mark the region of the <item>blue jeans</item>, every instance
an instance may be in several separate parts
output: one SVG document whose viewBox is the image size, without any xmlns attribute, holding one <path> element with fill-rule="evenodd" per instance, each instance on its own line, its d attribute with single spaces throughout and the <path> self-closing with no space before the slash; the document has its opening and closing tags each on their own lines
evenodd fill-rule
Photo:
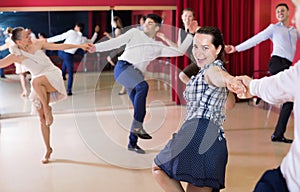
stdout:
<svg viewBox="0 0 300 192">
<path fill-rule="evenodd" d="M 125 61 L 118 61 L 115 67 L 114 72 L 114 76 L 117 82 L 123 85 L 126 89 L 127 93 L 129 96 L 133 105 L 134 110 L 134 114 L 133 121 L 131 127 L 131 129 L 136 128 L 143 128 L 143 124 L 146 113 L 146 99 L 148 92 L 149 87 L 147 82 L 144 79 L 142 72 L 137 69 L 131 64 Z M 130 133 L 129 139 L 129 143 L 133 146 L 137 145 L 138 137 Z"/>
<path fill-rule="evenodd" d="M 73 81 L 74 65 L 73 61 L 74 55 L 66 52 L 64 51 L 58 51 L 58 56 L 63 60 L 62 67 L 62 76 L 65 77 L 66 75 L 66 69 L 68 73 L 68 81 L 67 88 L 67 92 L 71 92 L 72 90 Z"/>
</svg>

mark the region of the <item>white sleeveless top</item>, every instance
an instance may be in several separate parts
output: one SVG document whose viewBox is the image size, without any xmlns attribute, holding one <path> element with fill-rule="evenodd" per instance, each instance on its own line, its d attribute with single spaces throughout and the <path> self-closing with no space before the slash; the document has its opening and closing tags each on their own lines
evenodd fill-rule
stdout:
<svg viewBox="0 0 300 192">
<path fill-rule="evenodd" d="M 66 91 L 63 79 L 61 70 L 56 66 L 54 65 L 50 59 L 43 51 L 44 50 L 38 50 L 33 54 L 24 51 L 17 48 L 18 47 L 13 47 L 11 52 L 14 54 L 18 55 L 22 54 L 23 56 L 27 57 L 20 65 L 24 65 L 27 70 L 31 73 L 32 78 L 31 82 L 33 82 L 35 78 L 42 76 L 45 76 L 48 80 L 51 85 L 56 89 L 56 91 L 50 93 L 50 104 L 52 104 L 67 98 Z M 31 92 L 29 96 L 29 98 L 33 103 L 36 109 L 38 109 L 41 107 L 41 103 L 37 96 L 37 95 L 35 91 L 31 86 Z"/>
</svg>

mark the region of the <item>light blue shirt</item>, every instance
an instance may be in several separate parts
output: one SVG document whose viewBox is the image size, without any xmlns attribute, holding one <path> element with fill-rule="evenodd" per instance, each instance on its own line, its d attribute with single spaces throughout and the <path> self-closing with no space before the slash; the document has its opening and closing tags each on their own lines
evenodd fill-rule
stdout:
<svg viewBox="0 0 300 192">
<path fill-rule="evenodd" d="M 260 43 L 265 40 L 270 39 L 273 43 L 273 50 L 271 54 L 271 56 L 277 56 L 288 59 L 288 60 L 292 62 L 295 54 L 296 48 L 297 38 L 298 40 L 299 36 L 296 29 L 293 27 L 286 28 L 281 22 L 276 23 L 278 24 L 271 24 L 265 29 L 257 34 L 246 41 L 236 46 L 236 50 L 239 52 L 249 49 Z"/>
</svg>

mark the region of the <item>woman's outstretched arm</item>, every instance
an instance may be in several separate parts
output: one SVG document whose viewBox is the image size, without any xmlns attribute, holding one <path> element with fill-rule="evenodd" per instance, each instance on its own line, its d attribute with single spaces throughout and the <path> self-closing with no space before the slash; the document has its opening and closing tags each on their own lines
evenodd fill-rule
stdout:
<svg viewBox="0 0 300 192">
<path fill-rule="evenodd" d="M 65 44 L 61 43 L 59 44 L 53 43 L 49 43 L 44 41 L 42 41 L 38 43 L 41 43 L 41 47 L 42 49 L 53 50 L 62 50 L 76 48 L 80 48 L 84 50 L 88 50 L 92 48 L 94 46 L 91 44 L 86 43 L 84 44 Z"/>
<path fill-rule="evenodd" d="M 21 55 L 17 56 L 14 54 L 10 54 L 4 58 L 0 60 L 0 68 L 3 68 L 8 66 L 16 62 L 18 63 L 22 63 L 22 62 L 25 58 L 25 57 Z"/>
</svg>

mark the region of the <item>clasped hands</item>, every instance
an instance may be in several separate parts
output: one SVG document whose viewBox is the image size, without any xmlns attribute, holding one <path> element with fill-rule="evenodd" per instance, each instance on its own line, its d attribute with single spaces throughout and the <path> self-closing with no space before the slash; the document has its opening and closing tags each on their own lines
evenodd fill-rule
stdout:
<svg viewBox="0 0 300 192">
<path fill-rule="evenodd" d="M 244 99 L 253 97 L 254 96 L 250 94 L 250 88 L 249 90 L 250 83 L 252 79 L 253 78 L 251 78 L 247 76 L 235 76 L 237 77 L 232 77 L 227 83 L 227 88 L 231 91 L 237 94 L 237 97 L 241 99 Z"/>
</svg>

